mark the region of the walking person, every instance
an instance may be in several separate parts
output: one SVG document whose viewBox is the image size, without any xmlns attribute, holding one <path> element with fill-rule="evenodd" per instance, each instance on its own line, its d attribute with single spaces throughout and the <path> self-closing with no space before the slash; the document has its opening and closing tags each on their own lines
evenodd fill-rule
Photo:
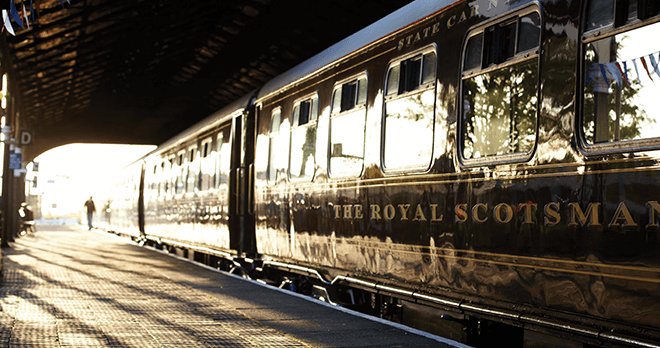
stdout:
<svg viewBox="0 0 660 348">
<path fill-rule="evenodd" d="M 86 207 L 87 213 L 87 217 L 89 230 L 93 229 L 92 228 L 92 221 L 93 215 L 96 211 L 92 196 L 90 196 L 90 197 L 84 204 L 85 209 Z"/>
</svg>

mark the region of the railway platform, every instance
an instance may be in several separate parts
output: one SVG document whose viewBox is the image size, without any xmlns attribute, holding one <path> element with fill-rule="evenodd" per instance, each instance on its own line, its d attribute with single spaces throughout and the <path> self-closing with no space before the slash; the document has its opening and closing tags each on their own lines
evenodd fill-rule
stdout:
<svg viewBox="0 0 660 348">
<path fill-rule="evenodd" d="M 346 310 L 338 310 L 327 304 L 223 273 L 137 245 L 105 233 L 85 230 L 82 226 L 44 226 L 37 226 L 38 232 L 19 239 L 4 251 L 4 268 L 0 286 L 0 347 L 289 347 L 458 347 L 462 345 L 441 338 L 354 314 Z"/>
</svg>

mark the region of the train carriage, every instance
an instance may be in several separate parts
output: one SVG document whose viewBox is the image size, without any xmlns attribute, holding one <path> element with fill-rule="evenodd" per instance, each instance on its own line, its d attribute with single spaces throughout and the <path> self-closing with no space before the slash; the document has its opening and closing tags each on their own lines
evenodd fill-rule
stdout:
<svg viewBox="0 0 660 348">
<path fill-rule="evenodd" d="M 660 184 L 660 139 L 658 135 L 660 76 L 660 54 L 653 44 L 660 29 L 660 3 L 650 0 L 559 1 L 445 0 L 418 0 L 318 54 L 160 146 L 140 162 L 142 184 L 135 207 L 142 214 L 141 239 L 173 249 L 193 251 L 188 256 L 210 264 L 224 258 L 243 272 L 306 293 L 477 346 L 633 346 L 660 347 Z"/>
<path fill-rule="evenodd" d="M 249 146 L 245 146 L 246 139 L 253 135 L 253 119 L 250 106 L 254 95 L 246 95 L 163 144 L 125 170 L 132 174 L 138 166 L 142 172 L 142 213 L 144 221 L 142 225 L 133 224 L 130 233 L 124 233 L 125 229 L 113 224 L 111 229 L 131 236 L 137 240 L 164 246 L 185 256 L 207 262 L 211 259 L 232 261 L 234 257 L 244 257 L 246 252 L 253 256 L 254 243 L 250 226 L 254 224 L 246 209 L 247 174 L 254 155 Z M 136 201 L 130 209 L 136 210 Z M 122 190 L 118 196 L 126 195 Z"/>
<path fill-rule="evenodd" d="M 129 236 L 130 238 L 139 239 L 141 235 L 142 217 L 143 215 L 141 210 L 143 199 L 142 194 L 143 176 L 142 178 L 143 168 L 142 169 L 143 161 L 139 160 L 126 167 L 121 173 L 117 181 L 112 188 L 112 197 L 110 204 L 112 210 L 108 227 L 118 234 Z"/>
<path fill-rule="evenodd" d="M 543 341 L 546 332 L 581 336 L 585 342 L 623 344 L 634 327 L 660 328 L 658 272 L 658 161 L 657 109 L 653 108 L 658 51 L 649 44 L 658 29 L 658 5 L 652 2 L 504 1 L 415 2 L 263 86 L 257 99 L 256 206 L 256 246 L 267 267 L 317 277 L 315 285 L 352 291 L 337 300 L 374 307 L 374 312 L 476 345 L 484 344 L 462 328 L 485 317 L 481 339 Z M 420 309 L 420 303 L 438 305 L 442 310 Z M 358 300 L 354 289 L 364 290 L 371 296 Z M 603 326 L 612 331 L 608 341 L 600 331 Z M 571 330 L 556 330 L 558 325 L 577 325 Z M 423 315 L 448 321 L 418 320 Z"/>
</svg>

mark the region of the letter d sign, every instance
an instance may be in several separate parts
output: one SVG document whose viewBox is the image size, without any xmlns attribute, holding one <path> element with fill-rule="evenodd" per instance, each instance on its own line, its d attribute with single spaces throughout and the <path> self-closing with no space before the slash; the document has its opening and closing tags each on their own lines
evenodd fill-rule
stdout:
<svg viewBox="0 0 660 348">
<path fill-rule="evenodd" d="M 31 131 L 25 130 L 21 130 L 20 133 L 20 145 L 32 145 L 33 143 L 33 132 Z"/>
</svg>

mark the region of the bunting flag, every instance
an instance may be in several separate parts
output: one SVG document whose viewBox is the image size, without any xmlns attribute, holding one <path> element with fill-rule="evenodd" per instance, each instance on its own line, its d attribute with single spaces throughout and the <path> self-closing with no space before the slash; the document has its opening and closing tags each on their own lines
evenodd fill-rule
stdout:
<svg viewBox="0 0 660 348">
<path fill-rule="evenodd" d="M 23 9 L 22 12 L 24 16 L 26 23 L 27 28 L 29 29 L 30 27 L 28 15 L 26 9 L 24 2 L 22 5 Z"/>
<path fill-rule="evenodd" d="M 656 74 L 660 76 L 660 71 L 658 66 L 658 62 L 655 59 L 653 55 L 653 54 L 650 55 L 651 63 L 652 65 Z"/>
<path fill-rule="evenodd" d="M 596 87 L 600 89 L 609 87 L 615 82 L 620 86 L 623 84 L 630 86 L 632 82 L 636 80 L 641 84 L 642 82 L 640 73 L 637 62 L 640 62 L 650 80 L 654 81 L 652 75 L 660 76 L 660 52 L 656 52 L 645 56 L 625 61 L 618 61 L 607 63 L 593 63 L 587 70 L 586 82 L 590 84 L 593 83 L 602 87 Z M 627 72 L 630 66 L 631 73 Z"/>
<path fill-rule="evenodd" d="M 15 36 L 15 33 L 11 24 L 11 22 L 9 16 L 9 15 L 6 9 L 4 9 L 2 10 L 2 14 L 4 25 L 4 26 L 11 35 Z"/>
<path fill-rule="evenodd" d="M 638 67 L 635 60 L 632 61 L 636 74 L 638 82 L 639 81 L 641 81 L 639 72 Z"/>
<path fill-rule="evenodd" d="M 10 13 L 13 20 L 22 28 L 24 28 L 20 15 L 19 15 L 13 0 L 10 0 Z"/>
<path fill-rule="evenodd" d="M 23 22 L 25 19 L 25 24 L 29 30 L 30 26 L 30 16 L 33 24 L 36 23 L 36 18 L 40 16 L 40 10 L 41 0 L 29 0 L 29 12 L 24 0 L 21 0 L 19 4 L 19 9 L 16 8 L 15 0 L 9 0 L 10 4 L 9 9 L 2 9 L 2 18 L 3 22 L 2 31 L 6 28 L 9 33 L 14 36 L 16 35 L 13 27 L 10 20 L 12 20 L 22 28 L 25 29 Z M 64 7 L 63 1 L 59 0 L 62 6 Z M 70 0 L 66 1 L 70 5 Z"/>
<path fill-rule="evenodd" d="M 645 70 L 646 70 L 647 74 L 651 80 L 653 80 L 650 73 L 645 59 L 643 58 L 645 57 L 641 57 L 640 59 Z"/>
</svg>

